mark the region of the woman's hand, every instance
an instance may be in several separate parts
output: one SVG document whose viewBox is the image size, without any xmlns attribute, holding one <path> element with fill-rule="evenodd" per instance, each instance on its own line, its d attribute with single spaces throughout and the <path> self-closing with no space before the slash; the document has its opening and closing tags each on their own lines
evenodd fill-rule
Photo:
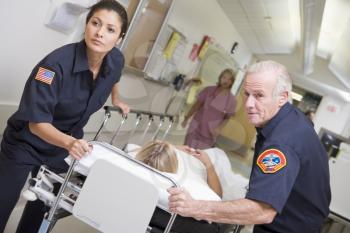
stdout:
<svg viewBox="0 0 350 233">
<path fill-rule="evenodd" d="M 182 122 L 181 124 L 182 128 L 185 128 L 186 127 L 188 123 L 188 119 L 185 118 Z"/>
<path fill-rule="evenodd" d="M 191 154 L 195 152 L 195 149 L 192 148 L 186 145 L 179 145 L 177 146 L 176 147 L 176 148 L 189 154 Z"/>
<path fill-rule="evenodd" d="M 90 153 L 92 150 L 91 146 L 85 140 L 81 139 L 77 139 L 67 134 L 63 133 L 56 128 L 50 123 L 39 123 L 29 122 L 28 126 L 30 131 L 32 133 L 48 143 L 65 149 L 68 151 L 71 156 L 78 160 L 80 159 L 88 152 Z"/>
<path fill-rule="evenodd" d="M 67 148 L 66 148 L 71 156 L 72 156 L 76 159 L 79 160 L 87 153 L 91 153 L 92 149 L 92 146 L 88 144 L 88 142 L 83 139 L 75 139 L 70 143 L 69 144 Z"/>
<path fill-rule="evenodd" d="M 125 115 L 129 113 L 130 111 L 130 107 L 126 104 L 120 101 L 118 101 L 118 102 L 114 104 L 116 106 L 120 108 L 122 112 L 123 115 Z"/>
<path fill-rule="evenodd" d="M 195 150 L 195 152 L 193 153 L 189 153 L 201 161 L 206 168 L 209 168 L 213 166 L 213 165 L 208 155 L 205 151 L 201 150 Z"/>
<path fill-rule="evenodd" d="M 130 107 L 126 104 L 121 101 L 119 97 L 119 84 L 117 83 L 115 84 L 114 84 L 111 95 L 112 95 L 112 102 L 113 106 L 117 106 L 118 107 L 122 110 L 122 114 L 125 115 L 129 113 L 130 111 Z"/>
</svg>

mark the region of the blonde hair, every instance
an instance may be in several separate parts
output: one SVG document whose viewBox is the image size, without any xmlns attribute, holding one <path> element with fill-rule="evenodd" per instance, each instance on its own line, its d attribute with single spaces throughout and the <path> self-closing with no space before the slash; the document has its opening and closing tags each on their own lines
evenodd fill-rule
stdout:
<svg viewBox="0 0 350 233">
<path fill-rule="evenodd" d="M 222 77 L 226 74 L 229 74 L 230 75 L 230 79 L 232 82 L 230 86 L 230 88 L 233 86 L 237 72 L 236 72 L 232 69 L 230 68 L 228 68 L 224 70 L 220 73 L 218 80 L 217 86 L 220 87 L 221 83 L 221 81 Z"/>
<path fill-rule="evenodd" d="M 154 140 L 156 141 L 151 141 L 144 145 L 141 149 L 136 155 L 136 159 L 162 172 L 177 173 L 178 163 L 174 147 L 170 144 L 164 141 Z"/>
</svg>

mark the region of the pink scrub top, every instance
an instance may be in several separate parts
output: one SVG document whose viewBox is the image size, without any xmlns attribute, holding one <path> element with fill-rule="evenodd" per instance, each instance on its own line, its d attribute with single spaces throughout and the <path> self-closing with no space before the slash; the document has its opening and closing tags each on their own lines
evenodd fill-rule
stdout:
<svg viewBox="0 0 350 233">
<path fill-rule="evenodd" d="M 217 136 L 215 133 L 215 129 L 219 127 L 219 126 L 224 120 L 229 118 L 234 115 L 235 111 L 236 103 L 236 98 L 230 91 L 218 93 L 218 86 L 209 86 L 204 89 L 199 93 L 197 101 L 201 104 L 200 108 L 194 115 L 189 126 L 185 140 L 184 144 L 197 149 L 204 149 L 212 147 L 215 143 Z"/>
</svg>

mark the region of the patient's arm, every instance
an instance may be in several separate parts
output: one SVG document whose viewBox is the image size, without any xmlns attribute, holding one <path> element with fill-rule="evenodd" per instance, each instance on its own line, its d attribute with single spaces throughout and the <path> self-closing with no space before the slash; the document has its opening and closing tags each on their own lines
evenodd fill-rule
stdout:
<svg viewBox="0 0 350 233">
<path fill-rule="evenodd" d="M 180 150 L 189 154 L 191 154 L 195 152 L 195 149 L 192 148 L 186 145 L 175 145 L 175 147 L 179 150 Z"/>
<path fill-rule="evenodd" d="M 208 155 L 205 151 L 200 150 L 196 150 L 196 153 L 192 153 L 192 155 L 199 159 L 202 162 L 206 169 L 207 173 L 207 182 L 210 188 L 217 194 L 221 197 L 222 197 L 222 189 L 220 181 L 213 165 Z"/>
</svg>

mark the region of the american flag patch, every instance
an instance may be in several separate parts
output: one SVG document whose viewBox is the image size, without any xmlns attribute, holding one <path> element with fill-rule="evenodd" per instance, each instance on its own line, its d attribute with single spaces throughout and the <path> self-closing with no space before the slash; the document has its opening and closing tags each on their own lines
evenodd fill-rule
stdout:
<svg viewBox="0 0 350 233">
<path fill-rule="evenodd" d="M 39 69 L 35 78 L 35 80 L 39 80 L 39 81 L 49 84 L 50 86 L 52 82 L 55 75 L 55 72 L 49 70 L 41 67 L 39 67 Z"/>
</svg>

